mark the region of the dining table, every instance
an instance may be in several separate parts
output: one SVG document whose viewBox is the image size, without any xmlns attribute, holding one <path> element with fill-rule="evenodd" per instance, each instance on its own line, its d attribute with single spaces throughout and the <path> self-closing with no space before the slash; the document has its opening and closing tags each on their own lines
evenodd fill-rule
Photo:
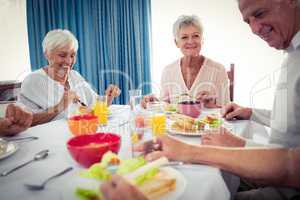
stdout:
<svg viewBox="0 0 300 200">
<path fill-rule="evenodd" d="M 43 150 L 49 150 L 49 155 L 44 159 L 35 161 L 20 169 L 6 176 L 0 176 L 0 200 L 33 200 L 37 199 L 42 200 L 73 199 L 69 193 L 74 193 L 74 184 L 80 184 L 78 173 L 86 169 L 73 160 L 67 149 L 67 141 L 73 136 L 69 129 L 66 118 L 32 127 L 13 138 L 32 136 L 39 138 L 35 140 L 23 141 L 22 140 L 14 142 L 18 149 L 11 155 L 4 158 L 0 159 L 0 173 L 13 168 L 33 158 L 36 153 Z M 184 177 L 185 184 L 183 191 L 176 199 L 189 200 L 195 199 L 200 200 L 227 200 L 232 199 L 237 191 L 239 184 L 239 177 L 211 166 L 195 164 L 186 164 L 174 168 Z M 121 136 L 121 147 L 119 153 L 121 159 L 130 158 L 132 153 L 129 125 L 128 121 L 130 114 L 130 107 L 127 105 L 113 105 L 110 107 L 111 113 L 109 120 L 108 125 L 99 129 L 100 132 L 110 132 L 115 133 Z M 40 183 L 48 177 L 68 167 L 72 167 L 73 170 L 49 182 L 43 190 L 37 191 L 32 191 L 24 186 L 25 184 Z M 233 122 L 226 122 L 232 131 L 239 135 L 247 134 L 247 128 L 250 122 L 246 120 L 237 120 Z M 186 142 L 200 145 L 201 137 L 181 136 L 174 136 Z M 206 109 L 202 113 L 209 113 L 220 112 L 217 110 Z"/>
</svg>

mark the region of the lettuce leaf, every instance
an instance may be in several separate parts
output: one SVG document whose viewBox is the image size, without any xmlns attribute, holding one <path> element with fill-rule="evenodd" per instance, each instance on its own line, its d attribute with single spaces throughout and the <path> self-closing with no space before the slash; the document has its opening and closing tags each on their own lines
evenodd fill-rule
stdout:
<svg viewBox="0 0 300 200">
<path fill-rule="evenodd" d="M 100 190 L 98 191 L 99 190 L 95 190 L 80 188 L 76 188 L 75 194 L 82 200 L 102 200 L 104 199 L 102 194 L 101 194 Z"/>
<path fill-rule="evenodd" d="M 134 183 L 139 186 L 144 184 L 147 180 L 150 180 L 159 172 L 159 168 L 153 168 L 140 175 L 134 179 Z"/>
<path fill-rule="evenodd" d="M 95 163 L 97 164 L 94 164 L 87 170 L 81 172 L 80 175 L 81 177 L 97 179 L 97 180 L 101 180 L 105 181 L 106 180 L 110 180 L 112 175 L 110 172 L 99 163 Z"/>
<path fill-rule="evenodd" d="M 137 157 L 135 158 L 130 159 L 126 160 L 123 160 L 118 168 L 116 173 L 119 175 L 123 175 L 134 171 L 140 167 L 146 164 L 146 160 L 142 157 Z"/>
<path fill-rule="evenodd" d="M 110 151 L 109 151 L 105 153 L 102 158 L 101 163 L 100 163 L 103 168 L 107 168 L 111 161 L 111 160 L 115 159 L 119 159 L 120 160 L 117 154 L 114 153 Z"/>
</svg>

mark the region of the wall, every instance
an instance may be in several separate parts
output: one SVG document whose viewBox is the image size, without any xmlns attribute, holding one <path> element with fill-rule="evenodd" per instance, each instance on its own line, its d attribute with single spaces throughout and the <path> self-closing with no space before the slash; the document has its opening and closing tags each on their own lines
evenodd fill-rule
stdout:
<svg viewBox="0 0 300 200">
<path fill-rule="evenodd" d="M 269 48 L 266 43 L 256 36 L 252 34 L 248 25 L 243 22 L 237 6 L 236 0 L 177 0 L 152 0 L 152 29 L 153 39 L 152 43 L 153 49 L 152 53 L 153 55 L 153 69 L 152 71 L 154 83 L 154 92 L 157 92 L 162 68 L 167 64 L 182 55 L 175 45 L 172 33 L 172 26 L 179 15 L 186 14 L 196 14 L 201 18 L 205 28 L 204 39 L 203 54 L 223 64 L 227 67 L 232 63 L 236 64 L 235 102 L 247 106 L 270 108 L 273 100 L 273 91 L 277 74 L 277 70 L 280 66 L 281 61 L 283 57 L 283 53 L 274 49 Z"/>
<path fill-rule="evenodd" d="M 30 71 L 30 63 L 27 36 L 26 11 L 26 0 L 0 0 L 0 45 L 0 67 L 1 71 L 0 76 L 0 81 L 7 80 L 13 80 L 17 79 L 22 80 L 26 74 Z"/>
</svg>

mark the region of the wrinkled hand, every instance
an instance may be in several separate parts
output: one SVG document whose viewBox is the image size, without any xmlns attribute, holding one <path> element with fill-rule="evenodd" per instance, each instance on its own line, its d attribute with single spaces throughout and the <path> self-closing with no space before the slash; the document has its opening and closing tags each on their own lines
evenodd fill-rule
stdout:
<svg viewBox="0 0 300 200">
<path fill-rule="evenodd" d="M 201 143 L 204 145 L 225 146 L 226 147 L 244 147 L 245 145 L 245 140 L 233 134 L 225 128 L 223 127 L 219 127 L 221 128 L 210 130 L 205 131 L 201 138 Z"/>
<path fill-rule="evenodd" d="M 16 105 L 12 104 L 11 104 L 7 106 L 5 118 L 4 119 L 0 119 L 0 133 L 6 136 L 12 136 L 25 130 L 31 126 L 32 121 L 33 117 L 32 113 L 27 111 Z"/>
<path fill-rule="evenodd" d="M 62 98 L 60 102 L 59 103 L 60 106 L 62 106 L 62 110 L 64 110 L 72 103 L 74 103 L 78 101 L 79 100 L 79 96 L 77 96 L 77 95 L 74 91 L 66 90 L 64 93 Z"/>
<path fill-rule="evenodd" d="M 106 182 L 101 185 L 101 190 L 106 200 L 147 200 L 147 198 L 134 186 L 129 183 L 122 177 L 118 175 L 114 175 L 111 180 Z"/>
<path fill-rule="evenodd" d="M 107 88 L 105 92 L 105 94 L 107 97 L 108 105 L 111 105 L 114 98 L 119 96 L 121 93 L 121 91 L 118 86 L 111 84 L 107 87 Z"/>
<path fill-rule="evenodd" d="M 223 117 L 227 120 L 240 119 L 245 120 L 249 120 L 252 114 L 252 109 L 250 108 L 242 107 L 234 103 L 229 103 L 222 108 L 221 112 Z"/>
<path fill-rule="evenodd" d="M 216 98 L 217 98 L 216 96 L 211 94 L 207 91 L 202 91 L 198 93 L 196 97 L 196 100 L 202 102 L 206 108 L 218 108 L 221 106 L 216 105 Z"/>
<path fill-rule="evenodd" d="M 186 161 L 187 158 L 185 154 L 185 150 L 186 150 L 188 146 L 189 145 L 185 143 L 176 139 L 175 138 L 170 136 L 164 135 L 165 136 L 160 136 L 154 139 L 155 140 L 148 141 L 142 144 L 134 146 L 134 151 L 141 152 L 142 152 L 147 155 L 146 156 L 145 158 L 150 161 L 155 160 L 161 157 L 166 157 L 171 160 L 175 160 Z M 180 149 L 180 151 L 177 150 Z"/>
<path fill-rule="evenodd" d="M 145 110 L 147 106 L 147 103 L 152 102 L 159 101 L 157 97 L 156 98 L 154 94 L 150 94 L 148 95 L 147 95 L 142 98 L 141 105 Z"/>
</svg>

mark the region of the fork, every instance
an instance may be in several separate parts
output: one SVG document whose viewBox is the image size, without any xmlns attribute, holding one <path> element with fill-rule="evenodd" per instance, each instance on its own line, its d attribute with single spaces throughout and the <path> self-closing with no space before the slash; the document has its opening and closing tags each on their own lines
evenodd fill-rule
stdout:
<svg viewBox="0 0 300 200">
<path fill-rule="evenodd" d="M 31 184 L 24 184 L 25 187 L 27 187 L 27 189 L 35 191 L 39 190 L 43 190 L 48 182 L 53 179 L 58 177 L 72 170 L 73 168 L 74 167 L 69 167 L 60 172 L 52 176 L 51 176 L 48 178 L 43 182 L 41 182 L 43 183 L 39 185 Z"/>
</svg>

